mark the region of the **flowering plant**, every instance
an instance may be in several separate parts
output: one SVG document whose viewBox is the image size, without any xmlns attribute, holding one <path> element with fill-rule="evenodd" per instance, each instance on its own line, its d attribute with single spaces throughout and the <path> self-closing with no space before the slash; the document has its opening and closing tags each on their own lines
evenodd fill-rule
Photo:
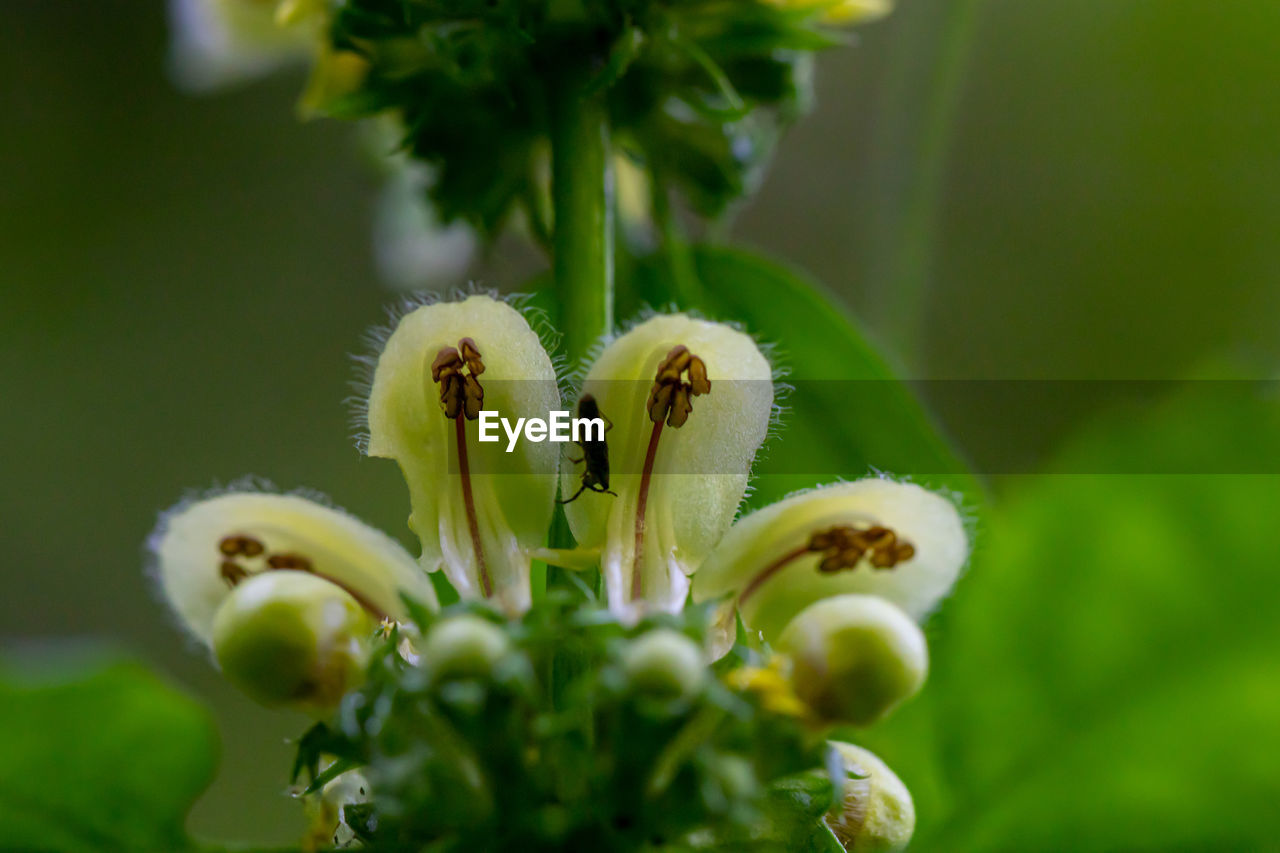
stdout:
<svg viewBox="0 0 1280 853">
<path fill-rule="evenodd" d="M 333 5 L 209 0 L 179 7 L 221 14 L 225 48 L 272 29 L 291 53 L 309 41 L 314 63 L 302 106 L 309 114 L 376 119 L 394 128 L 399 150 L 430 169 L 429 200 L 442 221 L 460 220 L 490 238 L 517 213 L 553 264 L 547 314 L 482 293 L 411 304 L 376 341 L 360 415 L 365 454 L 395 460 L 406 479 L 419 558 L 342 512 L 302 496 L 238 489 L 183 503 L 164 516 L 152 539 L 157 576 L 173 609 L 214 655 L 225 676 L 265 704 L 309 710 L 320 719 L 301 741 L 297 767 L 316 816 L 312 843 L 443 849 L 901 849 L 915 820 L 909 793 L 881 761 L 852 745 L 826 743 L 834 725 L 869 726 L 922 687 L 929 658 L 919 624 L 949 590 L 968 558 L 968 536 L 953 498 L 886 476 L 813 487 L 739 518 L 757 453 L 780 421 L 778 370 L 749 323 L 708 320 L 713 274 L 682 239 L 671 207 L 676 190 L 691 213 L 716 217 L 753 187 L 782 129 L 809 104 L 811 52 L 841 42 L 838 26 L 883 14 L 886 6 L 859 2 L 493 2 L 456 4 L 351 0 Z M 617 170 L 647 189 L 633 221 L 651 218 L 661 239 L 650 259 L 643 239 L 614 246 Z M 634 299 L 676 305 L 620 328 L 615 321 L 616 267 L 623 266 Z M 559 411 L 577 413 L 589 432 L 558 448 L 531 426 Z M 491 417 L 508 431 L 506 447 L 487 434 Z"/>
<path fill-rule="evenodd" d="M 881 762 L 850 745 L 823 746 L 833 725 L 869 726 L 920 689 L 927 670 L 927 646 L 917 624 L 952 586 L 968 555 L 967 536 L 955 505 L 918 485 L 879 478 L 818 487 L 733 521 L 746 490 L 749 468 L 774 415 L 771 365 L 750 336 L 728 326 L 677 314 L 653 315 L 606 344 L 584 374 L 576 405 L 603 421 L 597 434 L 560 453 L 550 442 L 485 443 L 478 426 L 483 411 L 523 420 L 561 405 L 552 359 L 519 309 L 485 294 L 413 307 L 386 333 L 368 385 L 366 454 L 396 459 L 410 488 L 410 525 L 422 545 L 417 562 L 391 539 L 328 505 L 303 497 L 242 488 L 182 503 L 165 515 L 151 540 L 158 580 L 178 616 L 213 653 L 225 676 L 263 704 L 309 711 L 321 719 L 302 739 L 295 773 L 306 772 L 306 795 L 317 798 L 313 838 L 393 850 L 433 843 L 441 849 L 737 849 L 748 837 L 772 849 L 897 849 L 909 839 L 915 818 L 907 790 Z M 573 545 L 548 547 L 558 487 Z M 442 608 L 428 572 L 443 574 L 454 605 Z M 535 560 L 564 572 L 533 574 Z"/>
<path fill-rule="evenodd" d="M 859 0 L 173 0 L 173 70 L 183 87 L 208 90 L 296 62 L 311 65 L 297 105 L 304 118 L 352 119 L 387 184 L 373 226 L 380 271 L 404 289 L 463 276 L 475 247 L 543 251 L 547 267 L 529 280 L 410 297 L 370 339 L 355 407 L 359 449 L 403 474 L 408 520 L 372 528 L 319 495 L 250 481 L 190 496 L 153 520 L 183 476 L 208 477 L 220 434 L 295 440 L 305 406 L 264 379 L 226 393 L 176 376 L 155 351 L 275 375 L 281 319 L 242 304 L 246 287 L 176 289 L 161 335 L 128 239 L 115 248 L 130 263 L 128 302 L 95 292 L 112 267 L 97 245 L 133 214 L 142 240 L 158 241 L 152 183 L 167 173 L 137 108 L 118 109 L 127 76 L 86 81 L 74 71 L 143 55 L 117 37 L 145 19 L 110 9 L 15 8 L 19 85 L 55 79 L 85 98 L 18 98 L 16 211 L 38 202 L 15 235 L 41 262 L 15 268 L 18 284 L 80 269 L 95 294 L 64 315 L 63 296 L 22 297 L 7 350 L 36 355 L 11 372 L 18 494 L 6 516 L 7 603 L 32 635 L 70 619 L 153 642 L 144 654 L 192 659 L 166 626 L 122 624 L 147 527 L 149 581 L 199 654 L 192 671 L 226 679 L 222 720 L 139 665 L 79 655 L 6 647 L 0 655 L 0 850 L 229 852 L 269 833 L 281 849 L 730 851 L 1263 850 L 1276 846 L 1280 696 L 1274 677 L 1280 606 L 1271 558 L 1278 550 L 1280 411 L 1272 374 L 1214 365 L 1156 405 L 1152 383 L 1109 418 L 1054 383 L 949 382 L 927 386 L 964 430 L 1000 501 L 989 503 L 887 360 L 821 286 L 767 259 L 717 241 L 812 98 L 815 57 L 890 5 Z M 980 361 L 1031 346 L 1046 329 L 1080 339 L 1065 370 L 1092 373 L 1123 328 L 1136 352 L 1182 312 L 1203 335 L 1253 303 L 1242 294 L 1206 300 L 1196 276 L 1251 269 L 1267 210 L 1265 157 L 1232 182 L 1231 158 L 1270 150 L 1266 110 L 1225 122 L 1267 89 L 1269 4 L 1181 16 L 1159 3 L 1097 8 L 921 0 L 870 33 L 886 92 L 872 145 L 896 164 L 868 195 L 877 224 L 857 287 L 906 339 L 918 318 L 938 370 L 961 342 L 982 343 Z M 1038 325 L 1009 321 L 1044 293 L 1092 310 Z M 219 214 L 219 196 L 177 194 L 162 186 L 188 228 Z M 212 300 L 216 344 L 193 340 L 182 313 Z M 335 290 L 298 312 L 281 294 L 298 342 Z M 21 143 L 36 126 L 47 136 L 56 177 Z M 219 728 L 232 745 L 230 767 L 187 821 L 216 772 Z M 983 39 L 969 87 L 957 86 L 971 32 Z M 112 145 L 105 109 L 144 144 Z M 1021 375 L 1046 362 L 1031 352 L 1001 369 Z M 259 754 L 273 718 L 292 738 Z M 1165 120 L 1222 91 L 1194 122 Z M 103 200 L 74 214 L 89 175 Z M 834 239 L 842 212 L 813 199 Z M 1171 327 L 1182 360 L 1198 337 Z M 1062 440 L 1056 417 L 1090 419 Z M 193 127 L 166 128 L 189 151 Z M 95 209 L 106 231 L 76 227 Z M 1044 458 L 1020 457 L 1033 433 Z"/>
<path fill-rule="evenodd" d="M 304 115 L 360 119 L 394 149 L 395 173 L 412 169 L 430 218 L 491 239 L 513 221 L 548 254 L 551 270 L 522 300 L 479 291 L 409 300 L 373 341 L 357 411 L 364 454 L 395 461 L 404 477 L 418 555 L 321 498 L 250 483 L 189 498 L 163 514 L 149 541 L 152 573 L 171 611 L 232 684 L 263 705 L 310 714 L 291 775 L 312 823 L 302 848 L 359 846 L 387 850 L 902 850 L 916 818 L 910 792 L 881 759 L 844 739 L 886 717 L 923 687 L 929 665 L 922 623 L 956 583 L 970 551 L 961 505 L 976 496 L 966 476 L 901 388 L 893 427 L 912 464 L 941 463 L 933 489 L 869 469 L 898 463 L 859 428 L 786 417 L 788 407 L 823 406 L 821 390 L 782 385 L 783 358 L 803 341 L 798 326 L 828 325 L 821 339 L 843 367 L 879 380 L 890 375 L 814 288 L 756 259 L 687 242 L 681 223 L 721 215 L 754 188 L 783 129 L 810 105 L 812 53 L 844 41 L 843 26 L 886 13 L 886 4 L 864 2 L 577 0 L 495 0 L 444 5 L 433 0 L 174 0 L 175 68 L 186 85 L 205 88 L 302 58 L 313 67 L 299 106 Z M 758 491 L 755 512 L 743 511 L 762 447 L 794 428 L 842 447 L 828 476 L 793 484 L 794 470 Z M 756 290 L 755 307 L 727 308 L 726 296 Z M 572 415 L 573 433 L 558 437 L 555 418 Z M 773 312 L 769 298 L 797 305 Z"/>
</svg>

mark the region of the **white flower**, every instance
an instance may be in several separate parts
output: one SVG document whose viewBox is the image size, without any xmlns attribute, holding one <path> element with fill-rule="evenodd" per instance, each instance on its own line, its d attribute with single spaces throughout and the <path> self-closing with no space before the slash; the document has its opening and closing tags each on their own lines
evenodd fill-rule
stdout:
<svg viewBox="0 0 1280 853">
<path fill-rule="evenodd" d="M 750 336 L 727 326 L 679 314 L 654 316 L 607 345 L 586 374 L 581 398 L 591 397 L 612 427 L 606 436 L 610 460 L 612 493 L 585 491 L 565 507 L 570 527 L 580 546 L 598 550 L 611 609 L 624 614 L 643 606 L 674 612 L 683 606 L 692 576 L 729 527 L 744 494 L 753 457 L 767 434 L 773 403 L 772 368 Z M 561 492 L 567 497 L 579 489 L 582 467 L 566 463 L 561 474 Z"/>
<path fill-rule="evenodd" d="M 949 500 L 915 484 L 870 478 L 825 486 L 793 496 L 749 514 L 736 523 L 701 568 L 694 582 L 694 601 L 708 601 L 732 594 L 746 627 L 772 641 L 795 615 L 812 603 L 828 596 L 851 593 L 875 595 L 894 603 L 916 620 L 922 620 L 953 586 L 968 556 L 968 541 L 959 513 Z"/>
<path fill-rule="evenodd" d="M 207 646 L 212 643 L 213 625 L 218 612 L 238 583 L 261 573 L 282 570 L 304 570 L 333 584 L 352 596 L 374 617 L 404 618 L 403 593 L 434 608 L 437 599 L 429 580 L 406 551 L 391 538 L 346 513 L 301 496 L 250 491 L 233 491 L 180 505 L 163 515 L 149 542 L 156 573 L 165 597 L 186 628 Z"/>
<path fill-rule="evenodd" d="M 367 403 L 368 455 L 396 460 L 409 486 L 412 513 L 408 523 L 422 544 L 421 565 L 429 571 L 442 570 L 463 597 L 492 599 L 510 614 L 530 607 L 530 551 L 543 545 L 553 512 L 558 448 L 554 443 L 521 442 L 509 453 L 501 442 L 479 443 L 477 419 L 481 406 L 506 418 L 545 418 L 561 404 L 554 367 L 537 335 L 518 310 L 489 296 L 476 295 L 459 302 L 440 302 L 418 308 L 400 319 L 378 356 Z"/>
</svg>

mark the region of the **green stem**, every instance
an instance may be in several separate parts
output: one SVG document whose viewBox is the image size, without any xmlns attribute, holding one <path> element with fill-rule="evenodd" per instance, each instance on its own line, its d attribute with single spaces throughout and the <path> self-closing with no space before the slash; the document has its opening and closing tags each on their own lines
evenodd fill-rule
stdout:
<svg viewBox="0 0 1280 853">
<path fill-rule="evenodd" d="M 661 253 L 666 262 L 671 280 L 672 292 L 679 307 L 686 310 L 698 307 L 701 302 L 702 285 L 690 247 L 685 241 L 678 222 L 671 207 L 670 198 L 662 170 L 654 165 L 651 174 L 652 187 L 651 200 L 653 220 L 659 235 Z"/>
<path fill-rule="evenodd" d="M 935 260 L 939 209 L 949 152 L 982 0 L 944 0 L 920 6 L 906 31 L 914 33 L 914 43 L 898 53 L 900 58 L 889 69 L 885 103 L 891 119 L 881 123 L 875 144 L 881 164 L 881 186 L 873 193 L 879 227 L 872 239 L 884 249 L 877 262 L 873 261 L 869 276 L 877 296 L 881 322 L 911 369 L 922 366 L 923 313 Z M 918 110 L 904 109 L 902 103 L 920 103 Z M 925 66 L 917 61 L 920 56 L 934 57 Z"/>
<path fill-rule="evenodd" d="M 586 94 L 582 85 L 591 75 L 570 69 L 553 84 L 550 107 L 552 159 L 552 197 L 553 211 L 552 260 L 555 292 L 565 352 L 574 367 L 584 360 L 593 344 L 612 330 L 614 303 L 613 192 L 607 108 L 600 93 Z M 575 544 L 562 510 L 557 509 L 550 536 L 551 547 L 568 548 Z M 565 585 L 553 569 L 547 569 L 547 586 Z"/>
<path fill-rule="evenodd" d="M 551 135 L 553 178 L 552 193 L 554 213 L 553 271 L 566 352 L 572 365 L 582 361 L 594 342 L 613 328 L 613 194 L 607 111 L 600 95 L 584 95 L 580 75 L 567 74 L 553 92 L 551 107 Z"/>
</svg>

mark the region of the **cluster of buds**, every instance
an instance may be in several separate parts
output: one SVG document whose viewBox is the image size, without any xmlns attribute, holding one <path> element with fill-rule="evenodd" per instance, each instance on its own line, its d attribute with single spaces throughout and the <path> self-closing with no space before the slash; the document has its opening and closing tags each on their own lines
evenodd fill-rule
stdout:
<svg viewBox="0 0 1280 853">
<path fill-rule="evenodd" d="M 383 152 L 400 151 L 415 165 L 428 167 L 432 211 L 394 202 L 390 192 L 382 216 L 392 227 L 380 228 L 379 253 L 387 273 L 401 280 L 448 274 L 450 262 L 422 257 L 396 236 L 406 221 L 425 220 L 436 226 L 431 244 L 468 254 L 470 231 L 454 228 L 461 222 L 491 237 L 520 213 L 531 237 L 541 240 L 546 229 L 546 157 L 566 80 L 577 96 L 599 100 L 612 134 L 628 152 L 618 163 L 640 162 L 657 192 L 680 191 L 700 215 L 715 216 L 756 187 L 782 127 L 804 112 L 812 101 L 811 53 L 846 41 L 834 28 L 867 22 L 887 13 L 892 0 L 695 0 L 673 3 L 650 0 L 492 0 L 482 3 L 362 0 L 170 0 L 174 33 L 171 65 L 187 88 L 207 89 L 259 75 L 285 64 L 310 62 L 311 73 L 299 106 L 303 115 L 375 120 L 395 129 Z M 619 186 L 625 191 L 630 181 L 624 166 Z M 413 184 L 413 173 L 403 172 L 401 184 Z"/>
<path fill-rule="evenodd" d="M 404 315 L 386 337 L 373 369 L 366 410 L 368 455 L 395 459 L 406 479 L 411 507 L 409 526 L 422 546 L 416 562 L 396 543 L 346 514 L 300 496 L 237 490 L 181 505 L 164 516 L 152 540 L 159 579 L 174 610 L 197 638 L 208 644 L 229 679 L 261 702 L 325 712 L 359 683 L 375 628 L 404 619 L 408 601 L 437 609 L 429 573 L 441 572 L 462 598 L 486 602 L 495 620 L 518 617 L 532 606 L 531 565 L 536 558 L 573 568 L 599 568 L 612 617 L 629 625 L 646 615 L 679 612 L 691 600 L 709 603 L 716 622 L 707 649 L 672 631 L 652 631 L 629 647 L 620 666 L 637 689 L 671 699 L 691 695 L 709 678 L 708 663 L 728 650 L 740 621 L 756 654 L 773 655 L 762 674 L 739 673 L 741 689 L 770 692 L 775 707 L 816 727 L 872 725 L 921 688 L 929 663 L 919 623 L 951 588 L 967 557 L 969 542 L 952 502 L 917 485 L 875 477 L 806 491 L 733 521 L 744 498 L 753 457 L 768 433 L 775 403 L 771 366 L 751 336 L 729 326 L 679 314 L 650 316 L 606 345 L 586 371 L 579 393 L 583 406 L 612 425 L 603 436 L 558 448 L 551 442 L 482 442 L 478 420 L 486 409 L 512 421 L 546 416 L 562 406 L 554 363 L 522 312 L 502 301 L 478 294 L 464 300 L 423 305 Z M 494 620 L 452 616 L 406 651 L 431 678 L 479 677 L 508 653 L 508 638 Z M 547 548 L 558 488 L 577 548 Z M 593 465 L 605 488 L 581 489 Z M 844 827 L 877 825 L 849 818 Z"/>
</svg>

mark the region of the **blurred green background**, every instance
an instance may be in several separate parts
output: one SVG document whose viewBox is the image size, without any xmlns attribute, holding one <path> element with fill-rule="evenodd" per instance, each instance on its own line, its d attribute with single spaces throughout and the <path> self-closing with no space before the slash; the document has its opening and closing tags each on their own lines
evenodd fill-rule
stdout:
<svg viewBox="0 0 1280 853">
<path fill-rule="evenodd" d="M 192 818 L 195 832 L 265 841 L 291 841 L 302 821 L 280 792 L 301 718 L 267 713 L 232 691 L 168 621 L 142 573 L 142 543 L 158 512 L 184 493 L 253 473 L 286 487 L 311 486 L 373 523 L 407 539 L 405 492 L 394 467 L 358 457 L 343 404 L 361 334 L 397 296 L 377 283 L 368 237 L 377 182 L 361 162 L 353 128 L 333 122 L 299 123 L 292 109 L 302 74 L 289 74 L 200 98 L 177 92 L 166 77 L 164 11 L 160 3 L 6 0 L 0 35 L 0 508 L 0 635 L 8 646 L 66 637 L 101 638 L 140 655 L 214 708 L 224 743 L 223 772 Z M 765 186 L 733 223 L 733 238 L 783 258 L 832 287 L 915 379 L 1173 379 L 1224 353 L 1268 365 L 1280 354 L 1280 109 L 1280 3 L 1246 0 L 1207 5 L 1186 0 L 1067 0 L 1063 2 L 904 0 L 895 16 L 859 32 L 858 45 L 820 58 L 817 113 L 791 133 Z M 1014 448 L 1031 461 L 1054 459 L 1059 442 L 1095 414 L 1077 401 L 993 417 L 983 401 L 941 394 L 937 414 L 975 459 Z M 514 241 L 477 263 L 471 274 L 487 285 L 513 290 L 537 267 L 534 255 Z M 1017 505 L 1028 484 L 995 481 L 1024 520 L 1057 499 L 1088 506 L 1135 483 Z M 1230 565 L 1274 559 L 1259 526 L 1245 527 Z M 1084 657 L 1104 658 L 1127 638 L 1103 613 Z M 975 645 L 1013 639 L 960 616 L 954 631 Z M 1273 623 L 1273 581 L 1240 597 Z M 1194 571 L 1220 571 L 1221 563 L 1191 561 L 1203 539 L 1169 555 Z M 1240 500 L 1250 511 L 1273 505 L 1268 480 Z M 1149 590 L 1119 584 L 1120 600 L 1142 608 Z M 1014 543 L 992 558 L 1000 565 L 1025 564 Z M 1194 483 L 1133 498 L 1150 506 Z M 1041 626 L 1030 647 L 1047 650 L 1055 640 Z"/>
</svg>

